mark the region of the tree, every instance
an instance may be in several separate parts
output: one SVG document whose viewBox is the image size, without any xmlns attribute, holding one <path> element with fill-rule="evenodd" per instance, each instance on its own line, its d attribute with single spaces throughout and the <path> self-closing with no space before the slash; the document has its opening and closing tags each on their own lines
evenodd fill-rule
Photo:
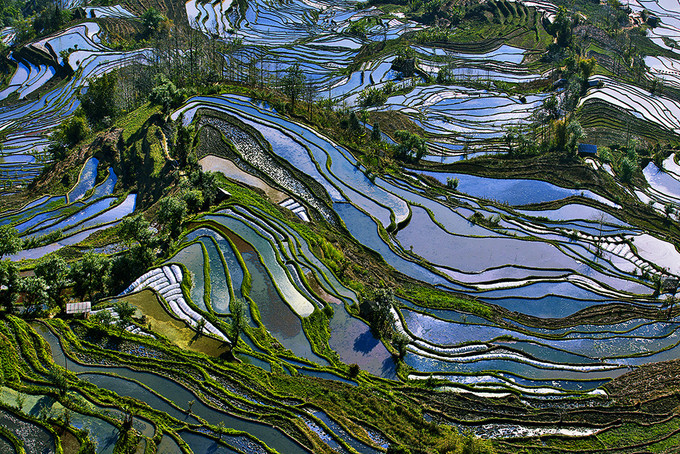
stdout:
<svg viewBox="0 0 680 454">
<path fill-rule="evenodd" d="M 583 59 L 579 60 L 579 68 L 581 72 L 583 80 L 584 88 L 583 92 L 585 93 L 585 89 L 587 88 L 588 84 L 588 80 L 592 74 L 597 62 L 595 58 L 593 57 L 587 59 Z"/>
<path fill-rule="evenodd" d="M 80 142 L 85 139 L 90 132 L 86 119 L 81 116 L 77 115 L 62 122 L 54 132 L 50 136 L 50 141 L 49 150 L 55 159 L 60 160 L 65 158 L 67 150 L 73 147 Z"/>
<path fill-rule="evenodd" d="M 187 205 L 185 201 L 176 197 L 166 197 L 160 200 L 157 218 L 160 224 L 168 231 L 171 238 L 177 238 L 181 232 L 181 227 L 183 220 L 187 213 Z"/>
<path fill-rule="evenodd" d="M 190 213 L 196 213 L 200 211 L 204 204 L 204 200 L 203 195 L 201 191 L 197 189 L 193 189 L 183 193 L 182 198 L 185 202 Z"/>
<path fill-rule="evenodd" d="M 140 18 L 146 30 L 146 34 L 152 34 L 157 33 L 164 30 L 168 28 L 168 20 L 165 16 L 155 9 L 156 8 L 151 7 L 144 12 Z"/>
<path fill-rule="evenodd" d="M 111 264 L 109 258 L 104 255 L 94 253 L 90 251 L 78 262 L 71 268 L 71 278 L 74 282 L 74 293 L 78 296 L 82 298 L 87 296 L 91 298 L 97 291 L 103 291 L 106 287 L 107 278 Z"/>
<path fill-rule="evenodd" d="M 427 152 L 427 145 L 425 140 L 418 135 L 405 130 L 397 130 L 394 134 L 399 144 L 397 147 L 397 156 L 399 159 L 417 161 L 421 159 Z"/>
<path fill-rule="evenodd" d="M 554 94 L 543 101 L 542 109 L 545 113 L 548 121 L 554 120 L 559 117 L 559 105 L 557 97 Z"/>
<path fill-rule="evenodd" d="M 573 158 L 577 157 L 578 151 L 578 143 L 585 135 L 583 130 L 579 122 L 575 121 L 571 121 L 567 126 L 567 132 L 568 138 L 566 146 L 566 151 L 569 156 Z"/>
<path fill-rule="evenodd" d="M 35 275 L 43 279 L 46 283 L 48 287 L 48 293 L 51 305 L 57 306 L 65 311 L 65 304 L 61 294 L 63 290 L 69 285 L 69 276 L 70 268 L 64 259 L 56 255 L 52 255 L 35 266 Z"/>
<path fill-rule="evenodd" d="M 675 211 L 675 206 L 671 203 L 666 203 L 664 206 L 664 210 L 665 216 L 667 221 L 670 221 L 672 215 Z"/>
<path fill-rule="evenodd" d="M 231 319 L 231 323 L 228 335 L 230 341 L 232 345 L 232 349 L 236 347 L 241 333 L 247 327 L 246 304 L 243 300 L 236 298 L 231 303 L 230 307 Z"/>
<path fill-rule="evenodd" d="M 20 285 L 24 300 L 24 304 L 30 312 L 35 312 L 40 307 L 44 305 L 49 305 L 50 299 L 48 292 L 48 285 L 43 278 L 32 276 L 23 278 Z"/>
<path fill-rule="evenodd" d="M 20 287 L 19 274 L 18 268 L 15 263 L 10 260 L 2 260 L 0 263 L 0 307 L 3 307 L 7 310 L 11 311 L 13 305 L 17 298 L 17 293 Z"/>
<path fill-rule="evenodd" d="M 149 222 L 144 218 L 142 214 L 138 214 L 134 216 L 124 218 L 121 222 L 118 228 L 118 236 L 128 247 L 132 247 L 136 243 L 145 246 L 149 246 L 152 242 L 154 233 L 150 228 Z"/>
<path fill-rule="evenodd" d="M 203 332 L 207 323 L 205 319 L 201 317 L 198 321 L 196 325 L 196 328 L 199 333 L 199 334 L 203 334 Z"/>
<path fill-rule="evenodd" d="M 217 199 L 219 191 L 216 175 L 214 172 L 205 172 L 198 168 L 189 174 L 189 182 L 193 187 L 201 192 L 204 201 L 203 206 L 212 206 Z"/>
<path fill-rule="evenodd" d="M 33 30 L 39 35 L 47 34 L 60 29 L 71 20 L 71 12 L 67 9 L 63 9 L 56 3 L 48 6 L 42 10 L 40 14 L 35 17 L 33 21 Z"/>
<path fill-rule="evenodd" d="M 406 335 L 400 332 L 395 335 L 392 340 L 393 346 L 398 350 L 399 358 L 403 358 L 406 354 L 408 345 L 410 342 L 410 338 Z"/>
<path fill-rule="evenodd" d="M 185 90 L 177 88 L 174 83 L 163 74 L 159 74 L 156 78 L 156 84 L 151 93 L 149 99 L 153 104 L 160 105 L 162 108 L 163 112 L 167 114 L 170 110 L 178 107 L 182 104 L 186 95 Z"/>
<path fill-rule="evenodd" d="M 297 100 L 303 92 L 305 85 L 305 77 L 297 62 L 286 70 L 286 74 L 281 81 L 283 92 L 290 98 L 293 110 L 295 107 L 296 100 Z"/>
<path fill-rule="evenodd" d="M 60 395 L 64 395 L 68 389 L 68 378 L 65 371 L 60 367 L 54 366 L 49 372 L 49 376 L 50 380 L 55 386 L 59 392 Z M 70 417 L 70 415 L 67 416 Z"/>
<path fill-rule="evenodd" d="M 115 303 L 113 307 L 115 312 L 117 313 L 120 321 L 127 325 L 131 323 L 133 315 L 135 314 L 136 308 L 126 301 L 125 301 Z"/>
<path fill-rule="evenodd" d="M 632 159 L 628 156 L 623 156 L 619 162 L 618 166 L 616 167 L 617 173 L 622 182 L 626 183 L 630 183 L 632 179 L 634 173 L 637 169 L 637 161 Z"/>
<path fill-rule="evenodd" d="M 367 316 L 376 334 L 381 337 L 387 337 L 391 334 L 392 318 L 392 308 L 395 303 L 393 288 L 379 288 L 374 291 L 373 300 L 373 306 L 371 312 Z"/>
<path fill-rule="evenodd" d="M 557 46 L 564 48 L 570 46 L 572 41 L 572 29 L 575 23 L 570 16 L 569 16 L 565 7 L 560 7 L 557 15 L 553 22 L 548 24 L 546 27 L 546 31 L 557 38 Z"/>
<path fill-rule="evenodd" d="M 174 157 L 179 161 L 180 167 L 185 167 L 187 164 L 187 159 L 193 148 L 193 140 L 195 132 L 195 129 L 193 125 L 184 126 L 183 115 L 181 113 L 177 121 L 177 130 L 175 138 L 175 142 L 173 152 Z"/>
<path fill-rule="evenodd" d="M 88 90 L 83 94 L 79 95 L 81 106 L 90 124 L 97 128 L 109 125 L 117 113 L 116 102 L 116 93 L 117 77 L 112 73 L 106 73 L 97 78 L 92 78 L 88 79 Z"/>
<path fill-rule="evenodd" d="M 19 237 L 18 230 L 8 225 L 0 226 L 0 260 L 3 256 L 14 254 L 20 251 L 23 245 L 23 241 Z"/>
<path fill-rule="evenodd" d="M 378 143 L 382 141 L 382 134 L 379 122 L 375 122 L 371 133 L 371 140 Z"/>
<path fill-rule="evenodd" d="M 103 326 L 107 327 L 110 326 L 113 322 L 113 317 L 110 311 L 105 309 L 106 310 L 101 310 L 96 313 L 91 319 L 95 321 Z"/>
<path fill-rule="evenodd" d="M 356 114 L 356 112 L 352 111 L 349 116 L 349 127 L 350 131 L 356 133 L 360 131 L 361 130 L 361 126 L 358 118 Z"/>
</svg>

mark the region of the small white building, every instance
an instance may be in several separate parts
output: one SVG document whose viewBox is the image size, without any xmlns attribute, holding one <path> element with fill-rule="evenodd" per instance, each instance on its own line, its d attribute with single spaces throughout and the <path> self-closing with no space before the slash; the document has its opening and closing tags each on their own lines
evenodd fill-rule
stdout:
<svg viewBox="0 0 680 454">
<path fill-rule="evenodd" d="M 66 305 L 66 314 L 72 315 L 77 314 L 88 314 L 91 310 L 91 302 L 87 301 L 82 302 L 68 303 Z"/>
</svg>

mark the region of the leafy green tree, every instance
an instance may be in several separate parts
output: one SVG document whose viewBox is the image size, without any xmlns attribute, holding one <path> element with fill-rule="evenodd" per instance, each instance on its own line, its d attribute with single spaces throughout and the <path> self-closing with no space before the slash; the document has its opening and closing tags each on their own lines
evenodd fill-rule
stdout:
<svg viewBox="0 0 680 454">
<path fill-rule="evenodd" d="M 128 247 L 132 247 L 136 244 L 148 247 L 152 244 L 154 235 L 149 223 L 141 213 L 133 216 L 124 218 L 119 225 L 118 230 L 118 236 Z"/>
<path fill-rule="evenodd" d="M 185 90 L 177 88 L 174 83 L 163 74 L 159 74 L 156 78 L 156 84 L 151 93 L 149 99 L 153 104 L 160 105 L 164 113 L 169 113 L 171 109 L 179 107 L 183 102 L 186 95 Z"/>
<path fill-rule="evenodd" d="M 72 16 L 70 10 L 61 8 L 58 3 L 53 3 L 42 10 L 42 12 L 34 18 L 32 25 L 36 34 L 41 35 L 50 33 L 58 30 L 62 28 L 70 21 Z"/>
<path fill-rule="evenodd" d="M 151 7 L 144 12 L 140 18 L 147 34 L 152 34 L 157 33 L 163 31 L 167 29 L 169 25 L 167 17 L 166 17 L 157 10 L 155 8 Z"/>
<path fill-rule="evenodd" d="M 546 27 L 546 31 L 557 38 L 557 45 L 563 48 L 570 46 L 572 41 L 572 30 L 576 23 L 569 15 L 565 7 L 560 7 L 558 12 L 553 22 L 548 24 Z"/>
<path fill-rule="evenodd" d="M 18 267 L 12 260 L 0 260 L 0 306 L 10 311 L 17 298 L 17 294 L 20 288 L 20 283 Z"/>
<path fill-rule="evenodd" d="M 71 268 L 70 276 L 74 283 L 74 293 L 81 298 L 89 297 L 91 299 L 96 292 L 100 292 L 105 290 L 111 263 L 109 258 L 104 255 L 95 253 L 90 251 L 78 262 Z"/>
<path fill-rule="evenodd" d="M 232 345 L 232 348 L 235 348 L 237 344 L 241 334 L 245 329 L 247 325 L 246 308 L 246 304 L 243 300 L 236 298 L 230 303 L 231 324 L 229 330 L 228 337 Z"/>
<path fill-rule="evenodd" d="M 112 73 L 106 73 L 97 78 L 92 78 L 88 79 L 88 90 L 83 94 L 79 95 L 81 106 L 90 124 L 97 128 L 109 125 L 118 113 L 116 105 L 116 100 L 117 88 L 116 90 L 117 79 L 116 75 Z"/>
<path fill-rule="evenodd" d="M 391 311 L 395 304 L 394 293 L 392 288 L 380 288 L 375 290 L 373 296 L 374 308 L 368 316 L 371 322 L 371 326 L 380 337 L 386 337 L 390 336 L 392 329 L 392 313 Z"/>
<path fill-rule="evenodd" d="M 349 127 L 350 131 L 356 133 L 360 131 L 361 129 L 361 125 L 359 121 L 358 117 L 356 114 L 356 112 L 352 111 L 349 116 Z"/>
<path fill-rule="evenodd" d="M 183 193 L 182 198 L 185 202 L 190 213 L 195 213 L 199 212 L 202 208 L 204 204 L 204 199 L 203 194 L 200 190 L 196 189 L 192 189 Z"/>
<path fill-rule="evenodd" d="M 68 389 L 68 378 L 65 371 L 60 367 L 55 366 L 50 369 L 49 376 L 50 381 L 52 382 L 59 392 L 60 395 L 64 395 Z M 70 415 L 69 417 L 64 419 L 70 419 Z"/>
<path fill-rule="evenodd" d="M 381 142 L 382 140 L 382 134 L 379 122 L 375 122 L 373 126 L 373 128 L 371 132 L 371 140 L 375 142 Z"/>
<path fill-rule="evenodd" d="M 49 150 L 55 159 L 60 160 L 66 157 L 67 150 L 85 139 L 90 132 L 86 119 L 81 116 L 76 115 L 63 121 L 50 136 L 50 141 Z"/>
<path fill-rule="evenodd" d="M 410 341 L 409 337 L 402 333 L 398 333 L 393 336 L 392 343 L 397 350 L 400 358 L 404 358 L 406 354 L 408 345 Z"/>
<path fill-rule="evenodd" d="M 418 161 L 427 153 L 427 145 L 425 140 L 418 135 L 405 130 L 397 130 L 394 134 L 399 144 L 396 150 L 398 159 Z"/>
<path fill-rule="evenodd" d="M 123 322 L 121 325 L 123 324 L 127 325 L 131 323 L 136 310 L 130 303 L 125 301 L 115 303 L 113 307 L 115 312 L 117 313 L 120 321 Z"/>
<path fill-rule="evenodd" d="M 177 130 L 175 138 L 175 142 L 173 152 L 174 157 L 179 161 L 179 164 L 182 168 L 186 166 L 188 162 L 188 157 L 193 148 L 193 139 L 195 135 L 195 127 L 192 125 L 184 126 L 183 119 L 183 114 L 181 114 L 177 121 Z"/>
<path fill-rule="evenodd" d="M 187 204 L 183 199 L 172 196 L 171 196 L 160 199 L 157 217 L 158 222 L 167 230 L 171 238 L 177 238 L 181 232 L 181 225 L 187 213 Z"/>
<path fill-rule="evenodd" d="M 305 81 L 306 79 L 298 63 L 295 63 L 286 70 L 286 73 L 281 82 L 283 92 L 290 98 L 293 110 L 295 108 L 295 104 L 303 92 L 305 85 Z"/>
<path fill-rule="evenodd" d="M 43 278 L 32 276 L 30 277 L 21 278 L 20 288 L 24 299 L 24 304 L 30 312 L 35 312 L 40 306 L 49 304 L 50 300 L 48 292 L 48 285 Z"/>
<path fill-rule="evenodd" d="M 638 167 L 637 160 L 632 159 L 628 156 L 623 156 L 620 160 L 616 169 L 618 175 L 622 182 L 626 183 L 630 183 L 634 174 Z"/>
<path fill-rule="evenodd" d="M 113 258 L 108 285 L 109 289 L 116 291 L 121 290 L 130 283 L 130 276 L 137 275 L 140 269 L 146 269 L 154 260 L 156 256 L 156 250 L 164 241 L 164 236 L 159 234 L 150 228 L 150 224 L 142 215 L 138 214 L 123 219 L 118 228 L 118 236 L 128 249 L 125 253 Z"/>
<path fill-rule="evenodd" d="M 70 283 L 69 278 L 70 268 L 64 259 L 55 255 L 51 255 L 36 265 L 35 270 L 35 275 L 43 279 L 46 283 L 48 287 L 48 293 L 50 300 L 50 304 L 59 307 L 65 311 L 65 302 L 62 296 L 62 292 Z"/>
<path fill-rule="evenodd" d="M 18 230 L 8 225 L 0 226 L 0 260 L 3 256 L 14 254 L 18 252 L 22 249 L 23 242 L 19 236 Z"/>
<path fill-rule="evenodd" d="M 216 175 L 214 172 L 205 172 L 198 168 L 189 174 L 189 182 L 193 187 L 201 192 L 204 200 L 204 206 L 212 206 L 217 199 L 219 191 Z"/>
<path fill-rule="evenodd" d="M 105 327 L 106 327 L 110 326 L 113 322 L 113 317 L 110 311 L 108 310 L 99 310 L 91 319 Z"/>
<path fill-rule="evenodd" d="M 205 328 L 207 322 L 206 321 L 204 318 L 200 318 L 197 323 L 196 326 L 196 328 L 199 333 L 199 334 L 203 334 L 203 332 Z"/>
</svg>

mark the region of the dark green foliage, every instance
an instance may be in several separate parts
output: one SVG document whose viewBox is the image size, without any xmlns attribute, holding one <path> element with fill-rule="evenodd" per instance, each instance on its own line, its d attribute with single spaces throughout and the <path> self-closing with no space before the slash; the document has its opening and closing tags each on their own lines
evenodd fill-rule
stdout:
<svg viewBox="0 0 680 454">
<path fill-rule="evenodd" d="M 573 27 L 577 24 L 577 21 L 571 18 L 565 7 L 560 7 L 557 15 L 555 19 L 552 23 L 546 21 L 545 28 L 548 33 L 557 38 L 557 45 L 563 48 L 571 45 L 573 32 L 572 34 Z"/>
<path fill-rule="evenodd" d="M 69 278 L 70 268 L 64 259 L 56 255 L 52 255 L 35 266 L 35 275 L 44 280 L 48 287 L 48 292 L 50 305 L 54 306 L 58 306 L 65 310 L 65 304 L 61 295 L 62 291 L 70 284 Z"/>
<path fill-rule="evenodd" d="M 350 131 L 355 132 L 355 133 L 360 131 L 361 130 L 361 126 L 358 118 L 356 114 L 356 112 L 352 111 L 349 116 L 348 126 L 349 126 Z"/>
<path fill-rule="evenodd" d="M 176 197 L 166 197 L 160 200 L 157 218 L 158 221 L 168 233 L 171 238 L 177 238 L 181 232 L 181 226 L 184 218 L 187 212 L 187 204 L 183 199 Z"/>
<path fill-rule="evenodd" d="M 23 241 L 19 237 L 18 231 L 14 228 L 8 225 L 0 226 L 0 258 L 5 257 L 3 256 L 14 254 L 21 250 L 23 246 Z"/>
<path fill-rule="evenodd" d="M 371 140 L 375 142 L 381 142 L 382 140 L 382 134 L 379 122 L 375 122 L 373 126 L 373 128 L 371 132 Z"/>
<path fill-rule="evenodd" d="M 161 106 L 164 113 L 168 113 L 172 109 L 179 107 L 183 102 L 186 95 L 184 90 L 178 89 L 173 82 L 168 79 L 164 74 L 159 74 L 156 78 L 156 84 L 151 93 L 149 99 L 152 103 Z"/>
<path fill-rule="evenodd" d="M 183 115 L 180 115 L 177 121 L 177 127 L 173 152 L 174 157 L 179 161 L 180 167 L 185 167 L 188 162 L 188 157 L 193 149 L 195 133 L 194 125 L 184 126 L 183 121 Z"/>
<path fill-rule="evenodd" d="M 85 94 L 79 96 L 82 108 L 90 124 L 95 128 L 99 128 L 109 126 L 117 114 L 116 100 L 117 92 L 116 88 L 117 78 L 114 73 L 105 73 L 99 77 L 88 79 L 89 86 Z"/>
<path fill-rule="evenodd" d="M 212 172 L 205 172 L 198 168 L 189 174 L 189 182 L 191 186 L 202 194 L 203 204 L 200 208 L 212 206 L 217 200 L 219 189 L 217 182 L 216 175 Z M 198 202 L 197 200 L 193 202 Z"/>
<path fill-rule="evenodd" d="M 125 254 L 115 257 L 113 260 L 108 286 L 113 290 L 120 290 L 130 282 L 133 276 L 139 274 L 140 270 L 144 270 L 154 261 L 156 254 L 155 250 L 164 243 L 165 238 L 151 230 L 149 222 L 140 214 L 134 216 L 125 218 L 119 226 L 118 234 L 120 239 L 128 248 Z"/>
<path fill-rule="evenodd" d="M 49 370 L 49 378 L 61 395 L 64 395 L 68 389 L 68 378 L 65 372 L 62 368 L 56 366 Z"/>
<path fill-rule="evenodd" d="M 157 33 L 167 29 L 168 25 L 168 19 L 156 9 L 152 7 L 143 13 L 140 18 L 146 30 L 146 33 L 149 34 Z"/>
<path fill-rule="evenodd" d="M 36 34 L 42 35 L 54 32 L 64 27 L 71 19 L 71 13 L 69 10 L 63 9 L 59 6 L 58 1 L 44 8 L 42 11 L 33 21 L 33 28 Z"/>
<path fill-rule="evenodd" d="M 241 332 L 243 332 L 247 326 L 246 304 L 243 300 L 236 298 L 231 302 L 230 306 L 231 322 L 228 334 L 229 339 L 233 347 L 237 346 Z"/>
<path fill-rule="evenodd" d="M 100 324 L 106 327 L 110 326 L 113 322 L 113 317 L 110 311 L 106 310 L 100 310 L 90 318 Z"/>
<path fill-rule="evenodd" d="M 48 285 L 43 278 L 32 276 L 21 279 L 20 288 L 23 295 L 23 301 L 29 313 L 34 313 L 39 310 L 41 306 L 50 304 L 50 297 L 48 293 Z"/>
<path fill-rule="evenodd" d="M 152 243 L 154 234 L 150 229 L 150 223 L 140 214 L 134 215 L 136 216 L 127 217 L 121 221 L 118 230 L 119 238 L 129 247 L 133 246 L 135 243 L 148 248 Z"/>
<path fill-rule="evenodd" d="M 182 198 L 185 202 L 190 213 L 195 213 L 199 212 L 202 208 L 204 204 L 204 200 L 203 195 L 201 191 L 197 189 L 192 189 L 187 191 L 182 194 Z"/>
<path fill-rule="evenodd" d="M 411 451 L 407 448 L 401 445 L 390 444 L 386 452 L 388 454 L 411 454 Z"/>
<path fill-rule="evenodd" d="M 456 190 L 459 184 L 459 179 L 457 178 L 447 177 L 447 187 L 451 189 Z"/>
<path fill-rule="evenodd" d="M 396 58 L 392 61 L 391 69 L 400 72 L 405 77 L 410 77 L 415 74 L 416 66 L 416 58 L 415 51 L 410 47 L 405 48 L 399 48 Z"/>
<path fill-rule="evenodd" d="M 80 142 L 85 139 L 90 132 L 86 119 L 81 116 L 76 115 L 63 121 L 51 135 L 49 149 L 54 159 L 59 160 L 64 159 L 67 154 L 67 150 L 73 147 Z"/>
<path fill-rule="evenodd" d="M 15 263 L 9 260 L 2 260 L 0 263 L 0 308 L 4 308 L 6 310 L 11 310 L 12 306 L 16 300 L 20 282 L 19 279 L 19 273 L 18 268 Z"/>
<path fill-rule="evenodd" d="M 618 165 L 615 169 L 617 174 L 623 183 L 631 183 L 633 175 L 638 166 L 636 159 L 632 159 L 628 156 L 624 156 L 620 161 Z"/>
<path fill-rule="evenodd" d="M 290 98 L 293 109 L 297 99 L 299 99 L 303 92 L 306 79 L 304 74 L 300 68 L 298 62 L 286 69 L 286 73 L 281 82 L 282 91 Z"/>
<path fill-rule="evenodd" d="M 427 145 L 425 140 L 418 135 L 405 130 L 397 130 L 394 134 L 395 138 L 399 144 L 396 149 L 396 157 L 405 161 L 419 161 L 427 152 Z"/>
<path fill-rule="evenodd" d="M 114 304 L 113 309 L 118 315 L 120 321 L 126 324 L 131 323 L 133 315 L 134 315 L 136 310 L 128 301 L 118 302 L 118 303 Z"/>
<path fill-rule="evenodd" d="M 408 345 L 410 341 L 409 337 L 402 333 L 398 333 L 393 336 L 392 341 L 393 346 L 394 346 L 398 353 L 400 358 L 403 358 L 406 354 Z"/>
<path fill-rule="evenodd" d="M 77 262 L 71 269 L 70 277 L 74 283 L 73 292 L 81 298 L 88 297 L 92 298 L 98 292 L 103 292 L 106 288 L 107 277 L 110 270 L 111 263 L 109 258 L 101 254 L 96 254 L 92 252 L 88 252 L 81 261 Z"/>
<path fill-rule="evenodd" d="M 21 7 L 23 2 L 15 0 L 0 0 L 0 27 L 11 26 L 18 20 L 23 18 L 23 15 L 21 13 Z"/>
<path fill-rule="evenodd" d="M 370 323 L 372 328 L 379 337 L 390 337 L 392 330 L 392 315 L 391 311 L 395 304 L 394 291 L 390 288 L 379 288 L 374 291 L 372 301 L 366 307 L 370 308 L 366 316 Z"/>
<path fill-rule="evenodd" d="M 390 94 L 394 92 L 395 86 L 394 82 L 390 81 L 380 88 L 374 87 L 370 87 L 363 90 L 359 95 L 358 102 L 360 106 L 365 107 L 379 106 L 384 104 Z"/>
</svg>

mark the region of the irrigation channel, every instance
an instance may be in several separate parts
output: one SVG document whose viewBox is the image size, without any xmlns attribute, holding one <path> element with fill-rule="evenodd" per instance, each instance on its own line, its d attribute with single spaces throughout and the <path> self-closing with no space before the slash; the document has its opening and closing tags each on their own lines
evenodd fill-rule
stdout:
<svg viewBox="0 0 680 454">
<path fill-rule="evenodd" d="M 383 54 L 352 72 L 344 71 L 366 43 L 390 40 L 420 29 L 422 25 L 371 7 L 356 9 L 354 1 L 230 2 L 188 1 L 184 9 L 192 26 L 213 36 L 242 39 L 241 55 L 257 60 L 257 70 L 275 74 L 297 63 L 326 98 L 355 106 L 363 89 L 395 83 L 398 89 L 371 113 L 401 112 L 429 136 L 428 170 L 407 170 L 399 175 L 373 176 L 347 149 L 314 130 L 279 114 L 271 105 L 236 94 L 191 97 L 170 116 L 196 126 L 202 136 L 198 150 L 204 170 L 219 171 L 232 180 L 261 190 L 270 201 L 257 206 L 234 203 L 195 218 L 168 260 L 140 272 L 138 278 L 118 299 L 127 299 L 178 339 L 199 326 L 211 335 L 199 343 L 185 342 L 187 349 L 217 357 L 226 353 L 233 301 L 245 300 L 249 327 L 266 331 L 261 338 L 244 336 L 245 349 L 236 353 L 242 367 L 259 377 L 306 375 L 350 389 L 361 384 L 333 365 L 333 355 L 380 379 L 410 381 L 438 379 L 439 390 L 493 399 L 514 395 L 537 402 L 598 399 L 609 381 L 642 365 L 679 357 L 680 315 L 561 327 L 516 320 L 558 319 L 613 303 L 662 312 L 674 291 L 660 292 L 655 283 L 680 278 L 680 253 L 664 236 L 627 223 L 620 204 L 592 190 L 570 188 L 535 179 L 501 179 L 449 172 L 437 166 L 469 157 L 463 146 L 487 153 L 510 126 L 522 126 L 542 104 L 547 95 L 534 93 L 521 100 L 499 89 L 503 83 L 538 81 L 546 76 L 526 63 L 534 51 L 504 44 L 469 52 L 414 44 L 419 75 L 405 79 L 391 67 L 396 55 Z M 166 354 L 150 348 L 100 344 L 85 333 L 79 350 L 56 325 L 32 325 L 50 346 L 52 359 L 89 384 L 147 404 L 152 415 L 163 413 L 175 431 L 160 429 L 137 415 L 133 424 L 149 441 L 158 431 L 163 452 L 271 452 L 309 452 L 299 441 L 300 433 L 314 433 L 331 451 L 373 453 L 387 447 L 387 440 L 373 428 L 343 425 L 322 410 L 239 385 L 214 370 L 173 370 L 152 362 Z M 92 77 L 128 64 L 144 64 L 153 49 L 114 52 L 103 43 L 98 22 L 92 19 L 30 44 L 38 52 L 54 56 L 68 50 L 66 60 L 33 65 L 21 60 L 0 98 L 17 100 L 0 108 L 0 127 L 4 134 L 0 179 L 5 193 L 13 192 L 39 174 L 46 159 L 47 134 L 78 108 L 78 95 Z M 430 284 L 436 291 L 463 294 L 496 306 L 508 316 L 502 320 L 398 297 L 392 313 L 394 328 L 409 340 L 403 359 L 408 372 L 400 376 L 392 352 L 355 313 L 362 300 L 316 254 L 305 226 L 320 220 L 337 225 L 406 279 Z M 118 175 L 91 156 L 68 194 L 45 195 L 21 207 L 0 212 L 0 225 L 10 225 L 38 245 L 8 257 L 13 260 L 36 259 L 67 246 L 76 246 L 95 232 L 112 227 L 136 210 L 136 194 L 117 194 Z M 598 75 L 579 107 L 605 105 L 673 134 L 680 133 L 680 104 L 669 97 Z M 658 168 L 652 161 L 643 170 L 646 186 L 621 190 L 662 214 L 666 204 L 680 205 L 680 166 L 673 154 Z M 88 429 L 100 452 L 112 453 L 122 413 L 111 410 L 103 417 L 104 405 L 83 394 L 85 409 L 72 415 L 72 425 Z M 0 409 L 0 425 L 12 426 L 28 452 L 53 452 L 55 436 L 33 420 Z M 664 38 L 680 36 L 680 3 L 635 0 L 630 6 L 663 17 L 651 39 L 672 53 L 678 53 Z M 24 415 L 64 412 L 51 395 L 24 394 L 2 387 L 0 393 L 3 406 L 19 400 Z M 586 427 L 541 427 L 497 424 L 479 435 L 502 437 L 548 434 L 587 435 L 596 431 Z M 329 305 L 328 351 L 315 349 L 305 322 Z M 680 61 L 668 55 L 648 58 L 649 71 L 680 87 Z M 123 6 L 87 8 L 88 18 L 138 19 Z M 458 84 L 418 84 L 453 63 Z M 554 17 L 555 6 L 539 2 L 526 5 L 534 17 Z M 360 19 L 370 24 L 361 38 L 343 32 Z M 273 356 L 262 349 L 262 337 L 281 348 Z M 12 452 L 11 442 L 0 433 L 0 451 Z M 593 166 L 615 178 L 612 168 L 590 159 Z M 11 43 L 14 31 L 6 29 L 1 39 Z M 228 435 L 213 430 L 221 421 Z M 457 190 L 443 190 L 455 178 Z M 298 421 L 293 425 L 276 424 L 285 419 Z M 482 79 L 486 88 L 468 86 Z M 140 327 L 136 334 L 154 336 Z M 74 71 L 60 77 L 65 66 Z"/>
</svg>

